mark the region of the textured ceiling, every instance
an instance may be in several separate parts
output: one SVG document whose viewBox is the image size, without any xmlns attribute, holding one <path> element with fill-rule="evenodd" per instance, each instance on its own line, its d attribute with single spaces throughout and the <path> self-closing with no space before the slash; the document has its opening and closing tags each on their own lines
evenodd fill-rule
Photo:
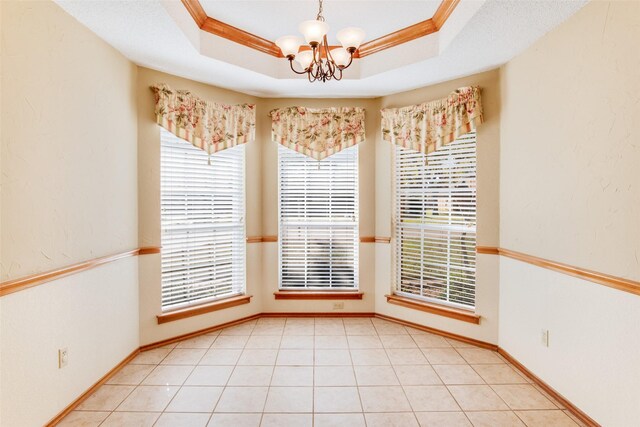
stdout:
<svg viewBox="0 0 640 427">
<path fill-rule="evenodd" d="M 440 0 L 350 1 L 324 0 L 323 15 L 330 28 L 329 39 L 330 43 L 336 43 L 335 34 L 343 28 L 353 26 L 362 28 L 367 35 L 366 40 L 371 40 L 432 17 L 440 4 Z M 298 25 L 301 21 L 315 19 L 318 8 L 318 0 L 257 1 L 201 0 L 200 1 L 208 16 L 245 30 L 272 41 L 283 35 L 299 35 Z"/>
<path fill-rule="evenodd" d="M 55 0 L 60 6 L 135 63 L 147 67 L 210 84 L 260 96 L 273 97 L 374 97 L 407 90 L 464 76 L 494 68 L 505 63 L 581 8 L 587 1 L 535 0 L 500 1 L 492 0 L 462 0 L 440 32 L 361 59 L 357 65 L 345 72 L 345 81 L 309 84 L 306 80 L 293 78 L 284 59 L 277 59 L 251 49 L 200 31 L 179 0 L 129 0 L 115 1 Z M 259 18 L 269 23 L 278 12 L 274 10 Z M 395 8 L 389 7 L 389 16 L 395 16 Z M 335 1 L 327 1 L 327 8 Z M 246 3 L 240 0 L 231 3 Z"/>
</svg>

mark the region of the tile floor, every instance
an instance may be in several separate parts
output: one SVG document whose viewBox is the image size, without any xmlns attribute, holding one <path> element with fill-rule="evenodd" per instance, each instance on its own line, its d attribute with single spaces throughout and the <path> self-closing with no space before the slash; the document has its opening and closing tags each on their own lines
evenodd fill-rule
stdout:
<svg viewBox="0 0 640 427">
<path fill-rule="evenodd" d="M 263 318 L 141 353 L 62 421 L 59 426 L 211 426 L 250 427 L 267 426 L 334 427 L 501 426 L 574 426 L 579 425 L 565 409 L 494 352 L 376 318 Z"/>
</svg>

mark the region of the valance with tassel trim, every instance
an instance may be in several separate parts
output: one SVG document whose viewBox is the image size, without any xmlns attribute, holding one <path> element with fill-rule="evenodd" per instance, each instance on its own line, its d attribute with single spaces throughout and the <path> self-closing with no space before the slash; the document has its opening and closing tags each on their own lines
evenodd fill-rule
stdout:
<svg viewBox="0 0 640 427">
<path fill-rule="evenodd" d="M 382 131 L 383 139 L 399 146 L 428 154 L 454 141 L 459 137 L 475 130 L 477 125 L 483 123 L 483 114 L 479 86 L 458 88 L 446 98 L 417 105 L 400 108 L 381 109 L 382 117 Z"/>
<path fill-rule="evenodd" d="M 158 84 L 151 87 L 155 95 L 156 104 L 155 108 L 156 120 L 158 124 L 180 138 L 184 139 L 196 147 L 205 151 L 210 155 L 219 151 L 249 142 L 255 139 L 255 105 L 248 104 L 236 105 L 227 105 L 206 101 L 185 90 L 174 90 L 165 84 Z"/>
<path fill-rule="evenodd" d="M 321 160 L 331 155 L 353 146 L 365 140 L 365 124 L 364 120 L 365 114 L 364 109 L 347 107 L 318 109 L 314 108 L 294 107 L 288 107 L 273 110 L 269 113 L 272 119 L 272 137 L 273 141 L 314 159 Z"/>
</svg>

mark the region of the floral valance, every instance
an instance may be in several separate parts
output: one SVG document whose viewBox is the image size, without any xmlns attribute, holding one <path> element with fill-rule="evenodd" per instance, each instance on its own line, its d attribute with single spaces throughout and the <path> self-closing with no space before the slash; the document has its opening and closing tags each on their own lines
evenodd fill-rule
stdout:
<svg viewBox="0 0 640 427">
<path fill-rule="evenodd" d="M 210 154 L 245 143 L 255 139 L 255 106 L 250 104 L 234 105 L 227 105 L 206 101 L 185 90 L 174 90 L 165 84 L 159 84 L 151 87 L 154 92 L 156 101 L 155 110 L 157 123 L 172 133 Z"/>
<path fill-rule="evenodd" d="M 447 98 L 408 107 L 387 109 L 382 109 L 382 131 L 383 139 L 396 145 L 422 152 L 428 154 L 443 146 L 451 143 L 464 134 L 474 131 L 479 124 L 483 122 L 483 115 L 479 87 L 462 87 L 451 93 Z"/>
<path fill-rule="evenodd" d="M 327 108 L 319 109 L 299 107 L 288 107 L 273 110 L 269 113 L 272 119 L 272 139 L 280 144 L 317 160 L 321 160 L 344 149 L 351 147 L 365 140 L 364 108 Z"/>
</svg>

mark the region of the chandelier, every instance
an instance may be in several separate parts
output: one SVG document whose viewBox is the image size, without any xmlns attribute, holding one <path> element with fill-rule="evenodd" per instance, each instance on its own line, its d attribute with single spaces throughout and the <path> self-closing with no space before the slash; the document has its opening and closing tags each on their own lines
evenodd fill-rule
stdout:
<svg viewBox="0 0 640 427">
<path fill-rule="evenodd" d="M 277 39 L 275 43 L 289 61 L 291 69 L 296 74 L 307 74 L 309 82 L 320 81 L 325 82 L 332 79 L 341 80 L 343 70 L 347 68 L 352 64 L 353 56 L 365 37 L 365 32 L 361 28 L 349 27 L 338 32 L 336 36 L 343 47 L 330 48 L 326 36 L 330 27 L 324 22 L 323 11 L 323 0 L 319 0 L 319 9 L 316 19 L 302 22 L 299 26 L 299 30 L 303 35 L 309 48 L 299 51 L 303 46 L 302 40 L 296 36 L 284 36 Z M 303 71 L 297 71 L 293 64 L 294 59 L 302 67 Z"/>
</svg>

